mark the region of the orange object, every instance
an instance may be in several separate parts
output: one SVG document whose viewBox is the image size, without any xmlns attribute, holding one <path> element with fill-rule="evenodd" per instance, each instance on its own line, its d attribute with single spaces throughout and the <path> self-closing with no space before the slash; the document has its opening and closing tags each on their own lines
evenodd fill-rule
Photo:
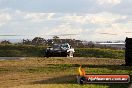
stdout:
<svg viewBox="0 0 132 88">
<path fill-rule="evenodd" d="M 85 76 L 85 71 L 82 67 L 81 65 L 78 70 L 79 70 L 79 75 L 81 76 Z"/>
</svg>

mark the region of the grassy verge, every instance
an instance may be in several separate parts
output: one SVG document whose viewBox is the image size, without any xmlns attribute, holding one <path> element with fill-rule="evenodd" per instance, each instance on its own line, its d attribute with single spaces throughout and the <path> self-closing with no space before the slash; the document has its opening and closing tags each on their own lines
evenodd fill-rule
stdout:
<svg viewBox="0 0 132 88">
<path fill-rule="evenodd" d="M 43 46 L 27 45 L 4 45 L 0 44 L 0 57 L 40 57 L 45 56 L 45 50 L 47 46 Z M 116 50 L 108 49 L 92 48 L 75 48 L 75 57 L 90 57 L 105 58 L 109 58 L 120 59 L 124 59 L 124 51 L 122 50 Z"/>
<path fill-rule="evenodd" d="M 131 84 L 94 84 L 78 85 L 76 81 L 76 76 L 78 73 L 78 67 L 82 64 L 88 74 L 128 74 L 132 75 L 132 67 L 128 67 L 121 65 L 124 64 L 124 60 L 116 59 L 110 59 L 106 58 L 102 59 L 96 58 L 60 58 L 39 58 L 35 57 L 37 58 L 27 58 L 24 60 L 8 60 L 0 61 L 0 87 L 3 88 L 11 87 L 14 88 L 129 88 L 127 87 Z"/>
<path fill-rule="evenodd" d="M 91 57 L 104 58 L 109 58 L 122 59 L 124 58 L 124 51 L 122 50 L 117 50 L 107 49 L 93 48 L 78 48 L 74 50 L 76 51 L 75 56 L 82 57 Z"/>
</svg>

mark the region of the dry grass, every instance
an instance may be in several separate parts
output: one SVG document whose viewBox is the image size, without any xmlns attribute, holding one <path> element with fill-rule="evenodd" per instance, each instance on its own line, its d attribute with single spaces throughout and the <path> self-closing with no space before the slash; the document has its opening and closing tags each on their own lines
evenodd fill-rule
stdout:
<svg viewBox="0 0 132 88">
<path fill-rule="evenodd" d="M 121 64 L 124 64 L 124 60 L 114 59 L 102 58 L 104 59 L 98 58 L 56 58 L 39 58 L 35 57 L 37 58 L 27 58 L 23 60 L 6 60 L 0 61 L 0 87 L 3 88 L 13 87 L 14 88 L 96 88 L 120 88 L 121 86 L 124 88 L 128 88 L 128 84 L 116 85 L 115 86 L 111 84 L 112 85 L 104 84 L 99 85 L 95 84 L 85 85 L 80 85 L 76 84 L 76 76 L 78 73 L 77 68 L 81 65 L 83 65 L 86 70 L 87 73 L 94 74 L 121 74 L 119 73 L 126 74 L 131 74 L 132 76 L 132 70 L 131 72 L 132 67 L 129 67 L 121 66 Z"/>
<path fill-rule="evenodd" d="M 58 57 L 50 58 L 36 58 L 38 57 L 34 58 L 27 58 L 29 57 L 25 58 L 24 60 L 12 60 L 0 61 L 0 67 L 3 66 L 44 66 L 48 64 L 91 64 L 100 65 L 104 64 L 111 65 L 118 65 L 126 63 L 123 61 L 125 60 L 120 59 L 116 59 L 100 58 L 91 58 L 83 57 L 67 58 L 62 58 Z"/>
</svg>

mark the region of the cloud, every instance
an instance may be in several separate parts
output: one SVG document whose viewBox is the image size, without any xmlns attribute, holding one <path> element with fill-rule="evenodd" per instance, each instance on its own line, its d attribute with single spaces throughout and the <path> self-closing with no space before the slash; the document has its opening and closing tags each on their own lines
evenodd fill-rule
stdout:
<svg viewBox="0 0 132 88">
<path fill-rule="evenodd" d="M 32 12 L 17 10 L 8 9 L 6 10 L 0 10 L 0 21 L 1 25 L 3 22 L 4 26 L 0 26 L 0 33 L 7 34 L 15 34 L 34 35 L 49 35 L 69 34 L 79 34 L 76 36 L 72 36 L 73 38 L 87 40 L 95 40 L 93 41 L 100 40 L 112 40 L 125 39 L 126 36 L 132 36 L 129 34 L 125 34 L 126 31 L 131 32 L 132 26 L 131 28 L 132 23 L 131 21 L 132 19 L 127 17 L 126 15 L 117 14 L 109 12 L 91 13 L 52 13 L 36 12 Z M 108 35 L 100 35 L 101 32 L 111 33 L 115 33 L 119 35 L 116 36 Z M 125 23 L 124 21 L 125 19 Z"/>
<path fill-rule="evenodd" d="M 62 20 L 69 22 L 73 22 L 82 24 L 86 24 L 90 23 L 95 24 L 109 24 L 114 22 L 118 20 L 122 20 L 127 18 L 127 16 L 123 16 L 118 14 L 115 14 L 107 12 L 100 12 L 102 13 L 88 14 L 84 14 L 80 15 L 76 14 L 68 14 L 62 17 Z"/>
<path fill-rule="evenodd" d="M 52 18 L 55 14 L 56 13 L 32 13 L 28 12 L 30 13 L 26 13 L 24 17 L 26 19 L 34 22 L 38 22 L 46 20 L 51 20 Z"/>
<path fill-rule="evenodd" d="M 100 24 L 110 24 L 118 20 L 126 19 L 127 17 L 128 16 L 124 16 L 117 14 L 115 14 L 107 12 L 101 12 L 103 13 L 99 13 L 94 15 L 93 16 L 90 20 L 91 20 L 91 23 Z"/>
<path fill-rule="evenodd" d="M 5 24 L 11 20 L 11 16 L 7 13 L 0 13 L 0 26 L 4 25 Z"/>
<path fill-rule="evenodd" d="M 132 32 L 132 26 L 131 28 L 132 23 L 130 22 L 126 22 L 128 23 L 114 23 L 110 25 L 112 26 L 108 27 L 106 27 L 102 28 L 104 27 L 98 28 L 92 33 L 95 33 L 93 34 L 97 36 L 94 36 L 94 38 L 102 41 L 105 40 L 125 40 L 126 37 L 132 37 L 131 33 L 126 33 L 128 32 Z M 115 34 L 117 35 L 109 35 L 105 34 L 107 35 L 103 34 L 99 34 L 102 33 L 106 33 Z"/>
<path fill-rule="evenodd" d="M 63 24 L 63 23 L 59 25 L 54 28 L 50 31 L 49 30 L 48 34 L 59 34 L 57 35 L 62 34 L 78 34 L 83 31 L 82 29 L 78 28 L 77 28 L 74 26 L 72 26 L 67 23 Z"/>
<path fill-rule="evenodd" d="M 121 0 L 97 0 L 100 5 L 107 4 L 116 5 L 121 3 Z"/>
<path fill-rule="evenodd" d="M 29 12 L 33 12 L 37 13 L 35 12 L 50 13 L 96 13 L 105 12 L 107 11 L 113 13 L 113 12 L 119 14 L 119 13 L 124 14 L 128 14 L 128 12 L 131 16 L 132 14 L 132 8 L 131 10 L 132 4 L 132 0 L 1 0 L 2 2 L 0 3 L 0 7 L 1 9 L 6 8 L 10 8 L 14 10 L 19 10 Z"/>
</svg>

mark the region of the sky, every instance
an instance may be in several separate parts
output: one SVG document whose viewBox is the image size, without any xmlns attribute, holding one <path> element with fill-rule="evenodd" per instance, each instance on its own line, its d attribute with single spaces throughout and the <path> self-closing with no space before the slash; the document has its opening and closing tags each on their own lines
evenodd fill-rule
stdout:
<svg viewBox="0 0 132 88">
<path fill-rule="evenodd" d="M 32 38 L 36 36 L 39 36 L 45 38 L 49 38 L 54 37 L 49 35 L 71 34 L 75 34 L 77 35 L 69 36 L 60 36 L 60 38 L 72 38 L 91 41 L 104 41 L 123 40 L 127 37 L 132 37 L 132 0 L 0 0 L 0 35 L 27 35 L 25 36 L 15 36 L 15 37 L 0 36 L 0 39 L 12 38 Z M 111 33 L 109 34 L 100 34 L 102 33 Z"/>
</svg>

